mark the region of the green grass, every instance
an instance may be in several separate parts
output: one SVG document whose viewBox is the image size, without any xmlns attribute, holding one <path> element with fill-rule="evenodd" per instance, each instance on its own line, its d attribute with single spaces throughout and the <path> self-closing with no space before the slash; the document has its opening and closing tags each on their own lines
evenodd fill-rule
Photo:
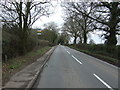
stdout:
<svg viewBox="0 0 120 90">
<path fill-rule="evenodd" d="M 38 55 L 42 55 L 52 47 L 44 47 L 44 48 L 34 51 L 32 51 L 28 53 L 24 56 L 13 59 L 9 60 L 6 64 L 9 64 L 8 68 L 9 67 L 11 69 L 15 69 L 21 67 L 21 65 L 28 62 L 32 59 L 34 59 L 34 57 Z"/>
<path fill-rule="evenodd" d="M 28 65 L 32 63 L 42 56 L 44 54 L 50 49 L 52 48 L 48 46 L 45 47 L 41 48 L 42 49 L 34 50 L 32 51 L 23 56 L 20 56 L 16 58 L 9 60 L 5 63 L 3 63 L 2 68 L 3 71 L 2 72 L 3 78 L 2 76 L 3 86 L 8 80 L 9 82 L 10 77 L 15 74 L 15 73 L 19 71 Z"/>
<path fill-rule="evenodd" d="M 45 52 L 51 48 L 52 47 L 46 46 L 48 47 L 45 47 L 41 49 L 37 50 L 33 52 L 31 52 L 25 55 L 28 56 L 32 56 L 41 55 L 45 53 Z"/>
</svg>

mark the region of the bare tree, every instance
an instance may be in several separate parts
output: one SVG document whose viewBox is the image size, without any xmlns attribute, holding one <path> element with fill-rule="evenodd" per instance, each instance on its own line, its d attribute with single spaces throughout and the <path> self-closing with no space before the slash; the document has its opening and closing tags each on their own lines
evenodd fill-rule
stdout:
<svg viewBox="0 0 120 90">
<path fill-rule="evenodd" d="M 15 2 L 5 1 L 0 4 L 2 8 L 2 12 L 0 16 L 2 17 L 2 21 L 8 23 L 17 23 L 20 28 L 24 28 L 31 27 L 37 19 L 38 19 L 42 16 L 44 15 L 48 15 L 51 13 L 48 13 L 50 5 L 50 2 L 36 2 L 32 0 L 29 1 L 31 2 L 22 2 L 22 0 L 19 1 L 21 2 L 19 2 L 16 0 Z"/>
<path fill-rule="evenodd" d="M 91 3 L 79 2 L 81 3 L 76 2 L 78 3 L 73 2 L 69 2 L 69 3 L 64 4 L 66 14 L 71 15 L 71 14 L 75 16 L 74 19 L 80 24 L 77 26 L 82 28 L 78 30 L 82 31 L 80 36 L 81 41 L 82 39 L 81 38 L 83 38 L 83 40 L 84 42 L 82 43 L 87 43 L 87 35 L 89 31 L 93 31 L 92 27 L 91 26 L 93 25 L 91 25 L 93 21 L 94 20 L 92 20 L 85 15 L 80 12 L 79 10 L 80 10 L 85 13 L 89 15 L 91 14 L 92 7 Z M 82 34 L 82 37 L 81 36 Z"/>
<path fill-rule="evenodd" d="M 63 28 L 65 32 L 66 32 L 72 37 L 74 37 L 74 44 L 76 44 L 76 41 L 77 39 L 80 35 L 81 34 L 80 29 L 78 22 L 74 19 L 74 16 L 71 16 L 67 18 L 65 23 L 64 24 Z"/>
<path fill-rule="evenodd" d="M 44 24 L 44 26 L 45 28 L 56 32 L 58 33 L 59 30 L 57 24 L 54 22 L 50 22 L 46 24 Z"/>
<path fill-rule="evenodd" d="M 57 44 L 58 36 L 58 32 L 59 30 L 57 24 L 54 22 L 50 22 L 44 25 L 44 27 L 45 27 L 41 34 L 40 38 L 41 36 L 41 40 L 42 39 L 48 40 L 51 44 Z"/>
<path fill-rule="evenodd" d="M 116 45 L 117 43 L 116 34 L 120 34 L 118 33 L 120 29 L 120 2 L 98 2 L 94 3 L 91 3 L 92 8 L 91 10 L 92 14 L 87 13 L 83 11 L 81 11 L 83 10 L 78 7 L 80 7 L 79 4 L 80 3 L 72 4 L 73 8 L 79 12 L 80 13 L 97 22 L 95 24 L 94 26 L 96 30 L 97 29 L 102 30 L 106 32 L 106 34 L 104 35 L 107 40 L 107 45 Z"/>
<path fill-rule="evenodd" d="M 1 15 L 0 13 L 1 20 L 9 29 L 9 30 L 17 32 L 17 36 L 19 36 L 20 40 L 20 47 L 22 51 L 23 55 L 25 51 L 26 53 L 26 47 L 27 47 L 26 45 L 28 36 L 30 32 L 30 29 L 36 20 L 40 18 L 40 17 L 44 15 L 48 15 L 51 13 L 48 13 L 50 4 L 50 2 L 36 2 L 33 0 L 31 0 L 27 2 L 21 0 L 19 1 L 15 0 L 14 2 L 6 0 L 5 1 L 1 1 L 0 6 L 1 8 L 2 6 L 1 11 Z"/>
</svg>

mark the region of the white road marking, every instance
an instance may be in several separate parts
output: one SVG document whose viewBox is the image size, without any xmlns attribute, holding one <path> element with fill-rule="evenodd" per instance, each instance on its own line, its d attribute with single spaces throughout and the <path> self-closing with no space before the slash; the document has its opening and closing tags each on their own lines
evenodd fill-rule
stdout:
<svg viewBox="0 0 120 90">
<path fill-rule="evenodd" d="M 107 62 L 101 60 L 92 56 L 90 57 L 92 57 L 101 62 L 111 66 L 115 68 L 120 69 L 120 68 Z M 90 56 L 90 55 L 84 53 L 76 50 L 68 47 L 70 49 L 79 53 L 82 53 L 86 55 Z"/>
<path fill-rule="evenodd" d="M 92 74 L 99 80 L 107 87 L 111 90 L 113 90 L 112 87 L 111 88 L 108 84 L 95 74 Z"/>
<path fill-rule="evenodd" d="M 67 51 L 68 54 L 71 54 L 69 53 L 71 52 Z"/>
<path fill-rule="evenodd" d="M 82 64 L 77 58 L 72 55 L 73 58 L 80 64 Z"/>
</svg>

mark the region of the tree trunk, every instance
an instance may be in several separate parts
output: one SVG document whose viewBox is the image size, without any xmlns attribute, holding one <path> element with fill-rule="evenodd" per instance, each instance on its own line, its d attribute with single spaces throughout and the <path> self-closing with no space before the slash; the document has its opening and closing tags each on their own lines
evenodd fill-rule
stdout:
<svg viewBox="0 0 120 90">
<path fill-rule="evenodd" d="M 84 44 L 88 43 L 87 42 L 87 36 L 85 30 L 84 31 Z"/>
<path fill-rule="evenodd" d="M 18 8 L 19 10 L 19 8 L 21 9 L 16 12 L 18 12 L 19 20 L 19 26 L 21 31 L 22 29 L 22 12 L 21 14 L 22 10 L 22 2 L 20 2 L 20 4 Z"/>
<path fill-rule="evenodd" d="M 109 23 L 109 29 L 110 27 L 109 36 L 107 38 L 107 45 L 116 45 L 117 43 L 116 33 L 117 19 L 117 13 L 118 15 L 117 9 L 118 3 L 113 3 L 112 6 L 113 8 L 111 10 L 111 15 Z"/>
<path fill-rule="evenodd" d="M 81 43 L 82 43 L 82 38 L 83 37 L 79 36 L 80 41 L 78 42 Z"/>
<path fill-rule="evenodd" d="M 27 21 L 28 23 L 28 17 L 30 13 L 30 6 L 31 2 L 27 2 L 25 14 L 25 16 L 23 16 L 23 23 L 22 21 L 23 25 L 23 28 L 20 30 L 22 30 L 21 35 L 21 39 L 20 37 L 21 41 L 21 54 L 24 55 L 27 51 L 27 46 L 28 40 L 27 42 L 29 32 L 28 27 L 29 29 L 28 25 Z M 22 4 L 22 3 L 21 2 L 21 4 Z M 21 7 L 21 9 L 22 9 L 22 8 Z"/>
<path fill-rule="evenodd" d="M 110 45 L 116 45 L 117 43 L 116 33 L 115 35 L 116 32 L 114 30 L 110 30 L 110 34 L 107 38 L 107 43 L 105 44 Z"/>
<path fill-rule="evenodd" d="M 76 44 L 77 37 L 74 37 L 74 44 Z"/>
<path fill-rule="evenodd" d="M 87 17 L 84 16 L 84 27 L 83 32 L 84 44 L 88 43 L 87 42 L 87 35 L 86 31 L 87 27 Z"/>
</svg>

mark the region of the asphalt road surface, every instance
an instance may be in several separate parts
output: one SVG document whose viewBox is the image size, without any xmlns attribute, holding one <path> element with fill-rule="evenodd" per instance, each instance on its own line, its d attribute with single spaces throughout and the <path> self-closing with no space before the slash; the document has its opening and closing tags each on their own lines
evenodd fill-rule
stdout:
<svg viewBox="0 0 120 90">
<path fill-rule="evenodd" d="M 51 56 L 49 61 L 47 63 L 43 71 L 39 77 L 38 78 L 33 88 L 105 88 L 111 90 L 116 90 L 117 87 L 118 89 L 118 68 L 112 65 L 100 60 L 88 55 L 77 51 L 68 47 L 60 45 L 59 44 Z"/>
</svg>

